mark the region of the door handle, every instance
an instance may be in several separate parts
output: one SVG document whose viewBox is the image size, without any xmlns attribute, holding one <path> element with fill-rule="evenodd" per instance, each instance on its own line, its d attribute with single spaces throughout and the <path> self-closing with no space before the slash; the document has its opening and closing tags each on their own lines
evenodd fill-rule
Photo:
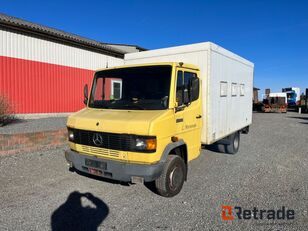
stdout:
<svg viewBox="0 0 308 231">
<path fill-rule="evenodd" d="M 178 118 L 177 120 L 176 118 L 176 123 L 178 123 L 183 122 L 183 118 Z"/>
<path fill-rule="evenodd" d="M 195 119 L 198 119 L 203 118 L 201 117 L 203 116 L 199 115 L 195 117 L 197 118 Z"/>
</svg>

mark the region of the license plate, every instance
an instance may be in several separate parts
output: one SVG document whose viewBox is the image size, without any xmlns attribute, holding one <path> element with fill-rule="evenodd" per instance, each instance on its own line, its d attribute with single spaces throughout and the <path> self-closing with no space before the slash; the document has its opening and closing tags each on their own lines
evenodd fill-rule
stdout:
<svg viewBox="0 0 308 231">
<path fill-rule="evenodd" d="M 107 168 L 107 163 L 99 161 L 89 159 L 85 159 L 85 165 L 89 167 L 98 168 L 104 170 L 108 169 Z"/>
<path fill-rule="evenodd" d="M 100 170 L 92 168 L 88 168 L 89 173 L 95 175 L 96 175 L 100 176 L 104 173 Z"/>
</svg>

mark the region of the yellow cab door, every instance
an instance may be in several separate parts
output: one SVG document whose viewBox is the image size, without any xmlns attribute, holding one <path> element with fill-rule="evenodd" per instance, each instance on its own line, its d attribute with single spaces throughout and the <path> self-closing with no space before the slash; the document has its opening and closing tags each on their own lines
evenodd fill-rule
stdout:
<svg viewBox="0 0 308 231">
<path fill-rule="evenodd" d="M 199 71 L 191 69 L 183 68 L 178 67 L 176 75 L 177 78 L 176 83 L 176 96 L 177 108 L 175 113 L 176 131 L 176 135 L 179 139 L 183 139 L 187 145 L 188 153 L 188 160 L 195 159 L 200 154 L 201 142 L 202 111 L 201 106 L 201 82 L 199 78 Z"/>
</svg>

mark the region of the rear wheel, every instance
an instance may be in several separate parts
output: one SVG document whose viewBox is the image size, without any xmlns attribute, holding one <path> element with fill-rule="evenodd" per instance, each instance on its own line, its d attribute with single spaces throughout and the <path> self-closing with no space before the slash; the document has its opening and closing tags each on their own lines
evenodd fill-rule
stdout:
<svg viewBox="0 0 308 231">
<path fill-rule="evenodd" d="M 249 132 L 249 126 L 245 127 L 243 130 L 242 128 L 242 133 L 244 134 L 248 134 Z"/>
<path fill-rule="evenodd" d="M 172 197 L 176 195 L 181 191 L 186 175 L 186 168 L 184 160 L 179 156 L 175 155 L 169 155 L 165 164 L 164 167 L 163 171 L 161 175 L 155 182 L 156 189 L 158 194 L 165 197 Z"/>
<path fill-rule="evenodd" d="M 217 144 L 217 148 L 220 153 L 225 153 L 226 151 L 226 149 L 225 144 Z"/>
<path fill-rule="evenodd" d="M 230 154 L 236 154 L 238 152 L 240 144 L 240 133 L 238 132 L 236 132 L 231 135 L 230 135 L 229 139 L 230 143 L 229 145 L 226 145 L 226 152 Z"/>
</svg>

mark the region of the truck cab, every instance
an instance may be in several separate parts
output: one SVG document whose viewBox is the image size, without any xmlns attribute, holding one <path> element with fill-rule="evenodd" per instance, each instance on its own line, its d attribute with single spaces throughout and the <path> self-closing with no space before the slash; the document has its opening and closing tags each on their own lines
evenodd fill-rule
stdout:
<svg viewBox="0 0 308 231">
<path fill-rule="evenodd" d="M 163 196 L 171 197 L 179 193 L 187 176 L 187 166 L 188 162 L 198 157 L 201 149 L 202 105 L 200 72 L 197 66 L 184 63 L 166 62 L 160 63 L 123 66 L 99 70 L 95 72 L 91 89 L 89 93 L 86 85 L 84 92 L 86 108 L 69 116 L 67 123 L 69 146 L 69 150 L 65 151 L 65 157 L 70 167 L 78 171 L 124 182 L 154 182 L 158 193 Z"/>
</svg>

